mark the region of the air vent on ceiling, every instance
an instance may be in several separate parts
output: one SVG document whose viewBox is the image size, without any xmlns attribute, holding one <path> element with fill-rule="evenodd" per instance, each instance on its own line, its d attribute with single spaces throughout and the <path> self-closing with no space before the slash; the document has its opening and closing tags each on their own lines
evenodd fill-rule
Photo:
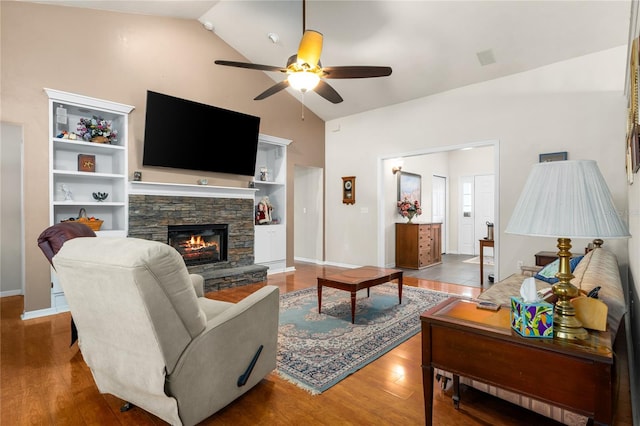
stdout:
<svg viewBox="0 0 640 426">
<path fill-rule="evenodd" d="M 477 52 L 477 56 L 479 61 L 482 66 L 493 64 L 496 62 L 494 54 L 491 48 L 483 51 Z"/>
</svg>

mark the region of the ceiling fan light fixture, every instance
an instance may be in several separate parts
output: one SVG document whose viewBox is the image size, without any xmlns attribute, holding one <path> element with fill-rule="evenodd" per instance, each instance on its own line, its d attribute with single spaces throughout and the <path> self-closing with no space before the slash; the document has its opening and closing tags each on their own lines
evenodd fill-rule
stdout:
<svg viewBox="0 0 640 426">
<path fill-rule="evenodd" d="M 315 73 L 304 71 L 292 73 L 288 76 L 288 80 L 291 87 L 302 92 L 314 89 L 320 81 L 320 77 Z"/>
</svg>

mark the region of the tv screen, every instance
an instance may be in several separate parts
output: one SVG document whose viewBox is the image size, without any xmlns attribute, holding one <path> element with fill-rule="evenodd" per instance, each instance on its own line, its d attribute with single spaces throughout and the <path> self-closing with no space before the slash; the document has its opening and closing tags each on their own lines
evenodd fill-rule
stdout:
<svg viewBox="0 0 640 426">
<path fill-rule="evenodd" d="M 260 117 L 250 115 L 171 96 L 147 90 L 146 114 L 143 159 L 143 166 L 155 166 L 250 176 L 254 176 L 259 133 Z"/>
</svg>

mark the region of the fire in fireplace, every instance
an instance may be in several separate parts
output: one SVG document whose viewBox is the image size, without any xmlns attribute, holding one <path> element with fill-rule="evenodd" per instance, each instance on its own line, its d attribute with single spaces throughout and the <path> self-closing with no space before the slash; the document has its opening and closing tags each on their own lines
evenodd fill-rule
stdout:
<svg viewBox="0 0 640 426">
<path fill-rule="evenodd" d="M 220 262 L 227 260 L 227 250 L 228 228 L 228 224 L 201 224 L 197 225 L 168 225 L 168 244 L 175 248 L 182 256 L 186 265 L 191 265 Z"/>
</svg>

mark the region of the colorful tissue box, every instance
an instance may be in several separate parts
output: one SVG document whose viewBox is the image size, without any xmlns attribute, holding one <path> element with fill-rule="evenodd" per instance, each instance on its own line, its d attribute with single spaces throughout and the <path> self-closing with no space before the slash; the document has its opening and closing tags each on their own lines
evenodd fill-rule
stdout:
<svg viewBox="0 0 640 426">
<path fill-rule="evenodd" d="M 511 327 L 519 334 L 525 337 L 542 338 L 553 338 L 553 327 L 554 305 L 543 301 L 535 302 L 523 302 L 522 298 L 518 297 L 511 297 L 511 308 L 510 315 Z"/>
</svg>

